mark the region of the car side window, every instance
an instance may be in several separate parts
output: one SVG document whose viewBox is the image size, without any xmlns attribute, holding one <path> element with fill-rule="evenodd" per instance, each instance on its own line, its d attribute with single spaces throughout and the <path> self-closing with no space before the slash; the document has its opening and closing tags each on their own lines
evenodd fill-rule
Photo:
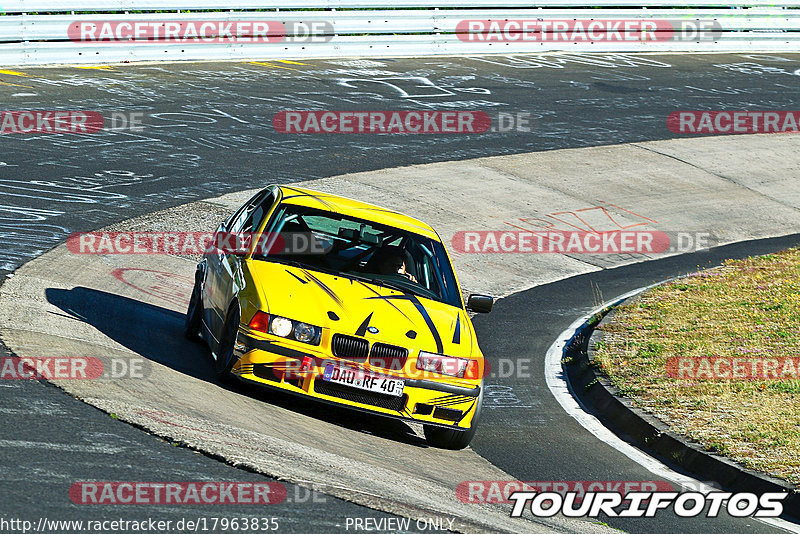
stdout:
<svg viewBox="0 0 800 534">
<path fill-rule="evenodd" d="M 258 202 L 258 203 L 252 210 L 242 224 L 242 231 L 251 233 L 256 231 L 263 221 L 266 215 L 270 210 L 275 200 L 275 195 L 271 192 Z"/>
<path fill-rule="evenodd" d="M 432 252 L 425 247 L 416 245 L 411 252 L 413 259 L 413 266 L 409 269 L 421 285 L 435 292 L 440 292 L 438 281 L 439 279 L 432 260 Z"/>
<path fill-rule="evenodd" d="M 246 217 L 256 200 L 261 198 L 265 191 L 259 191 L 245 203 L 234 212 L 224 223 L 225 229 L 229 231 L 234 231 L 233 228 L 239 224 Z"/>
<path fill-rule="evenodd" d="M 252 232 L 256 232 L 263 221 L 266 215 L 271 209 L 275 201 L 276 196 L 272 193 L 269 193 L 255 208 L 248 217 L 243 226 L 243 231 Z"/>
<path fill-rule="evenodd" d="M 251 232 L 255 231 L 274 202 L 275 196 L 271 190 L 266 190 L 259 193 L 244 205 L 231 219 L 228 226 L 228 231 L 233 232 Z"/>
</svg>

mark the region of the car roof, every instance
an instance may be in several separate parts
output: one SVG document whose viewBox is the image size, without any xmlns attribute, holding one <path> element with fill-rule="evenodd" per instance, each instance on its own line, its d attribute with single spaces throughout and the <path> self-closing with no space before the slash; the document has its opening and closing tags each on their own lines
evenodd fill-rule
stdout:
<svg viewBox="0 0 800 534">
<path fill-rule="evenodd" d="M 440 242 L 439 237 L 431 227 L 422 221 L 398 212 L 386 208 L 336 195 L 293 186 L 278 186 L 282 194 L 282 202 L 336 213 L 393 227 L 410 232 L 420 234 Z"/>
</svg>

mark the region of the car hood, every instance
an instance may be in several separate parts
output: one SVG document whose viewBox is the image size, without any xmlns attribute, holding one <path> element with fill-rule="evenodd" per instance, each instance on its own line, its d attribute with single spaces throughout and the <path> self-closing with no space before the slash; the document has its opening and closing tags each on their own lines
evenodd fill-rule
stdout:
<svg viewBox="0 0 800 534">
<path fill-rule="evenodd" d="M 477 348 L 469 319 L 464 310 L 444 303 L 345 277 L 278 263 L 255 260 L 249 263 L 250 272 L 266 301 L 267 312 L 331 329 L 333 333 L 339 333 L 363 336 L 370 340 L 403 346 L 412 350 L 416 349 L 456 356 L 468 357 L 477 355 Z"/>
</svg>

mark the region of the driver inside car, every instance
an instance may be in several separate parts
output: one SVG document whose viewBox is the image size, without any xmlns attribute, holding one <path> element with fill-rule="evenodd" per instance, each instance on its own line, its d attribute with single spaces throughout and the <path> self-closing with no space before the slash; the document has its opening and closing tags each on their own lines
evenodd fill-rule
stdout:
<svg viewBox="0 0 800 534">
<path fill-rule="evenodd" d="M 415 277 L 406 270 L 406 265 L 405 260 L 399 250 L 393 250 L 388 252 L 379 264 L 379 270 L 380 274 L 399 274 L 405 277 L 414 283 L 418 283 Z"/>
</svg>

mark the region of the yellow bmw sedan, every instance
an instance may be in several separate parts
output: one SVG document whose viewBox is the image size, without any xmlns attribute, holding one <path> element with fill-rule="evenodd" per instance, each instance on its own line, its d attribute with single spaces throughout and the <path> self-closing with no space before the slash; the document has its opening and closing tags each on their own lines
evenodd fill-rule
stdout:
<svg viewBox="0 0 800 534">
<path fill-rule="evenodd" d="M 185 335 L 192 340 L 200 336 L 208 344 L 220 379 L 235 378 L 361 411 L 422 423 L 427 441 L 434 446 L 453 449 L 466 448 L 475 433 L 482 402 L 485 365 L 467 309 L 477 312 L 490 312 L 494 301 L 487 295 L 470 295 L 466 309 L 449 257 L 438 235 L 429 225 L 401 213 L 335 195 L 287 186 L 271 186 L 256 194 L 219 227 L 196 272 L 195 283 L 186 317 Z"/>
</svg>

